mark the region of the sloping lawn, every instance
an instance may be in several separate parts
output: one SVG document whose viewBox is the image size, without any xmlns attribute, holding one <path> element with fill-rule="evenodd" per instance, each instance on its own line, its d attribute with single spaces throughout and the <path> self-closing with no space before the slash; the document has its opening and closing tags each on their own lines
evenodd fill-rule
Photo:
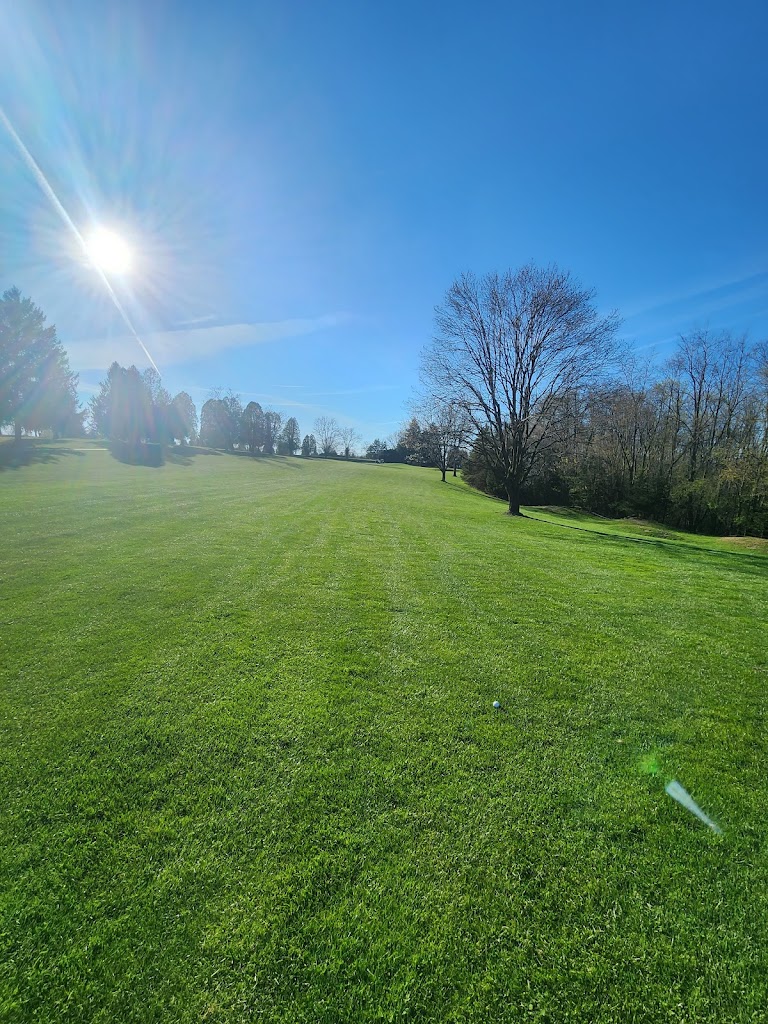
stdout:
<svg viewBox="0 0 768 1024">
<path fill-rule="evenodd" d="M 733 1022 L 768 1021 L 768 743 L 766 739 L 768 556 L 699 538 L 658 537 L 549 512 L 510 520 L 503 506 L 433 472 L 402 467 L 198 454 L 155 469 L 125 466 L 87 444 L 45 445 L 46 457 L 0 470 L 0 782 L 0 1019 L 6 1022 L 365 1022 L 370 1021 Z M 663 792 L 675 777 L 724 830 L 718 837 Z"/>
</svg>

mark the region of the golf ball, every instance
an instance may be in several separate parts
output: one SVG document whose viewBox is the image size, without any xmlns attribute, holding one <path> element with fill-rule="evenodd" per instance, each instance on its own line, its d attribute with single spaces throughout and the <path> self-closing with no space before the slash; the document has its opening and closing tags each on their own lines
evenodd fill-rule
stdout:
<svg viewBox="0 0 768 1024">
<path fill-rule="evenodd" d="M 500 702 L 496 699 L 493 703 L 494 710 L 495 709 L 499 709 L 501 706 Z"/>
</svg>

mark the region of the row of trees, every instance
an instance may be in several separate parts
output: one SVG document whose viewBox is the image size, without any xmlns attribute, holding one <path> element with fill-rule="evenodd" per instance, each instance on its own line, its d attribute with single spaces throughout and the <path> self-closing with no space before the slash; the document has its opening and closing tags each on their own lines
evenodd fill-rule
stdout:
<svg viewBox="0 0 768 1024">
<path fill-rule="evenodd" d="M 274 455 L 276 451 L 287 454 L 295 454 L 300 444 L 300 435 L 297 420 L 292 417 L 283 425 L 282 414 L 272 409 L 264 410 L 258 402 L 249 402 L 244 409 L 238 395 L 229 391 L 223 394 L 217 391 L 202 407 L 199 440 L 203 446 L 225 450 L 246 449 L 252 454 L 259 452 Z"/>
<path fill-rule="evenodd" d="M 135 366 L 125 368 L 114 362 L 87 409 L 78 409 L 77 375 L 70 370 L 67 355 L 58 339 L 55 326 L 46 324 L 45 313 L 16 288 L 10 288 L 0 297 L 0 427 L 12 424 L 17 442 L 26 433 L 50 432 L 55 436 L 80 436 L 85 433 L 84 419 L 89 416 L 91 433 L 119 441 L 133 450 L 143 443 L 160 444 L 193 440 L 197 430 L 196 409 L 190 396 L 183 391 L 172 399 L 153 368 L 140 373 Z"/>
<path fill-rule="evenodd" d="M 281 413 L 252 401 L 244 407 L 234 392 L 215 392 L 203 406 L 198 430 L 197 410 L 191 397 L 183 391 L 172 398 L 154 368 L 141 372 L 134 366 L 124 367 L 114 362 L 86 409 L 78 409 L 77 375 L 70 370 L 67 356 L 58 339 L 55 326 L 47 325 L 43 311 L 13 287 L 0 297 L 0 428 L 12 423 L 17 441 L 25 434 L 50 430 L 54 436 L 77 436 L 84 433 L 84 418 L 88 416 L 90 433 L 120 444 L 127 455 L 141 457 L 143 446 L 195 442 L 225 450 L 247 450 L 252 453 L 319 455 L 353 457 L 361 439 L 352 427 L 344 427 L 331 417 L 317 418 L 313 432 L 302 439 L 296 417 L 283 418 Z"/>
<path fill-rule="evenodd" d="M 461 406 L 449 403 L 443 406 L 433 403 L 417 403 L 411 419 L 397 434 L 386 440 L 377 438 L 366 448 L 366 456 L 377 461 L 391 463 L 403 463 L 425 467 L 435 467 L 440 468 L 443 482 L 449 469 L 455 476 L 466 455 L 466 447 L 473 437 L 472 423 Z"/>
<path fill-rule="evenodd" d="M 251 401 L 244 408 L 238 396 L 231 391 L 224 394 L 217 393 L 205 403 L 201 412 L 200 444 L 226 450 L 246 450 L 251 453 L 293 455 L 300 451 L 304 457 L 333 456 L 353 457 L 360 438 L 353 428 L 340 426 L 333 417 L 320 417 L 315 420 L 313 433 L 302 437 L 297 419 L 291 415 L 284 423 L 281 412 L 271 409 L 265 409 L 257 402 Z"/>
<path fill-rule="evenodd" d="M 306 435 L 302 441 L 298 420 L 292 416 L 284 421 L 281 413 L 273 409 L 265 409 L 257 402 L 251 401 L 244 408 L 238 395 L 231 391 L 215 391 L 202 407 L 199 428 L 194 402 L 185 391 L 172 398 L 162 384 L 159 376 L 152 368 L 141 372 L 134 366 L 125 368 L 114 362 L 89 405 L 91 432 L 124 445 L 128 453 L 141 453 L 141 446 L 148 444 L 198 443 L 214 449 L 270 455 L 294 455 L 300 451 L 305 456 L 354 456 L 359 437 L 353 428 L 341 427 L 334 418 L 320 417 L 314 423 L 315 434 Z"/>
<path fill-rule="evenodd" d="M 90 424 L 92 433 L 126 445 L 135 452 L 141 444 L 171 444 L 178 440 L 184 444 L 195 439 L 197 428 L 197 412 L 193 401 L 187 392 L 181 392 L 174 397 L 163 387 L 159 374 L 151 367 L 141 373 L 135 366 L 123 367 L 115 361 L 110 367 L 106 377 L 89 403 Z"/>
<path fill-rule="evenodd" d="M 77 389 L 77 375 L 71 372 L 66 354 L 58 339 L 55 326 L 47 326 L 45 314 L 29 299 L 22 297 L 17 287 L 3 292 L 0 302 L 0 427 L 13 424 L 16 441 L 26 432 L 38 432 L 49 430 L 56 436 L 77 436 L 83 431 L 83 413 L 78 410 Z"/>
</svg>

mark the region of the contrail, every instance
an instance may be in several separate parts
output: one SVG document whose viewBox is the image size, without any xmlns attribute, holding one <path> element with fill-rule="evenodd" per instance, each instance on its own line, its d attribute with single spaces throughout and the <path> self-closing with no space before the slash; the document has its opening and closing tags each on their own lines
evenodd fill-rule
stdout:
<svg viewBox="0 0 768 1024">
<path fill-rule="evenodd" d="M 0 119 L 17 147 L 24 161 L 42 190 L 66 225 L 72 232 L 83 251 L 87 256 L 87 246 L 82 235 L 53 190 L 41 169 L 30 152 L 21 139 L 0 105 Z M 160 374 L 159 369 L 132 323 L 121 303 L 104 271 L 99 267 L 94 265 L 117 310 L 131 334 L 139 345 L 156 372 Z"/>
</svg>

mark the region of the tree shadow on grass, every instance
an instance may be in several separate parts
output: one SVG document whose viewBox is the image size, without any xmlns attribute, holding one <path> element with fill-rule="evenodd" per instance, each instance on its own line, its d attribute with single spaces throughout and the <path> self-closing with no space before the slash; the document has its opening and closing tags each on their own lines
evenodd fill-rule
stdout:
<svg viewBox="0 0 768 1024">
<path fill-rule="evenodd" d="M 217 457 L 224 456 L 229 453 L 221 450 L 190 445 L 176 445 L 170 446 L 166 449 L 166 455 L 167 461 L 187 465 L 191 464 L 194 458 L 198 456 L 212 456 Z"/>
<path fill-rule="evenodd" d="M 292 459 L 286 456 L 264 455 L 260 453 L 252 455 L 246 452 L 230 451 L 192 446 L 174 446 L 165 449 L 165 461 L 170 464 L 184 466 L 192 465 L 194 459 L 200 456 L 211 456 L 235 458 L 252 465 L 258 465 L 269 464 L 282 469 L 298 469 L 301 459 Z"/>
<path fill-rule="evenodd" d="M 234 457 L 252 465 L 271 465 L 276 468 L 287 469 L 300 469 L 301 458 L 294 456 L 271 454 L 265 454 L 261 452 L 251 453 L 247 451 L 231 451 L 202 449 L 201 451 Z"/>
<path fill-rule="evenodd" d="M 181 466 L 191 466 L 195 458 L 199 456 L 223 456 L 229 453 L 218 450 L 193 446 L 163 445 L 153 443 L 141 442 L 134 444 L 118 440 L 109 441 L 109 451 L 115 460 L 125 465 L 144 466 L 150 468 L 159 468 L 166 464 Z"/>
<path fill-rule="evenodd" d="M 185 467 L 191 466 L 198 457 L 207 456 L 236 458 L 252 464 L 269 464 L 282 469 L 298 469 L 300 460 L 282 456 L 271 456 L 260 454 L 252 456 L 246 452 L 230 451 L 196 446 L 162 445 L 144 442 L 132 443 L 114 440 L 109 443 L 109 451 L 115 460 L 127 465 L 144 466 L 151 468 L 158 468 L 166 464 Z"/>
<path fill-rule="evenodd" d="M 276 468 L 295 470 L 300 469 L 301 459 L 294 456 L 288 456 L 268 455 L 260 454 L 251 456 L 245 454 L 241 456 L 256 464 L 268 464 Z"/>
<path fill-rule="evenodd" d="M 23 439 L 19 442 L 11 441 L 4 441 L 0 443 L 0 472 L 21 468 L 36 464 L 45 464 L 58 462 L 61 456 L 84 456 L 85 452 L 78 449 L 41 444 L 33 439 Z"/>
<path fill-rule="evenodd" d="M 177 448 L 169 449 L 166 455 L 166 462 L 171 465 L 184 466 L 190 466 L 193 462 L 193 456 L 200 453 L 193 453 L 188 449 L 179 447 Z M 210 450 L 204 454 L 220 454 Z"/>
<path fill-rule="evenodd" d="M 700 561 L 702 555 L 713 558 L 717 564 L 737 572 L 764 577 L 768 574 L 768 561 L 764 555 L 753 552 L 721 550 L 702 545 L 665 538 L 634 536 L 599 530 L 567 523 L 555 523 L 525 513 L 524 518 L 558 529 L 568 530 L 596 537 L 628 549 L 635 545 L 649 546 L 680 562 L 691 561 Z"/>
</svg>

